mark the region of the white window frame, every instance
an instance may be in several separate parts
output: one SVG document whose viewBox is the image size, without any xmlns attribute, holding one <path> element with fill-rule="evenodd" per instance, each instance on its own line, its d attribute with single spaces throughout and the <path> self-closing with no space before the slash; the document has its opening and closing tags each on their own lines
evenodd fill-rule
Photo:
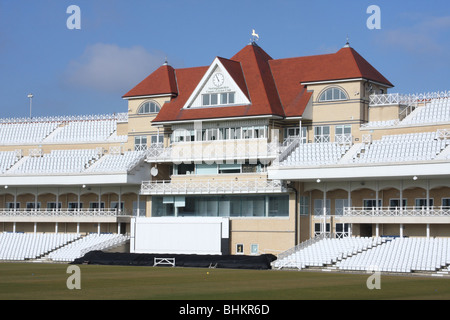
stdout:
<svg viewBox="0 0 450 320">
<path fill-rule="evenodd" d="M 314 126 L 314 138 L 315 143 L 326 143 L 330 142 L 330 126 Z M 328 134 L 324 134 L 324 129 L 327 128 L 328 128 Z"/>
<path fill-rule="evenodd" d="M 144 102 L 139 106 L 137 114 L 141 115 L 144 114 L 158 114 L 161 109 L 160 105 L 155 101 L 153 100 L 149 100 Z M 148 105 L 148 111 L 143 110 L 146 105 Z M 151 111 L 151 108 L 152 104 L 155 108 L 154 111 Z"/>
<path fill-rule="evenodd" d="M 146 136 L 135 136 L 134 139 L 134 147 L 135 151 L 143 151 L 147 150 L 148 146 L 148 137 Z M 145 139 L 145 143 L 144 141 Z"/>
<path fill-rule="evenodd" d="M 345 91 L 345 90 L 339 87 L 333 86 L 332 87 L 328 87 L 323 90 L 319 95 L 318 102 L 342 101 L 349 100 L 348 95 Z M 331 97 L 327 97 L 330 93 L 331 91 Z M 338 93 L 338 97 L 334 96 Z M 341 93 L 343 96 L 345 97 L 341 97 Z"/>
<path fill-rule="evenodd" d="M 225 106 L 231 105 L 235 105 L 236 95 L 236 94 L 233 90 L 232 92 L 214 93 L 206 93 L 201 95 L 201 107 Z M 226 99 L 223 98 L 226 96 Z M 213 100 L 214 98 L 214 102 L 213 104 Z"/>
<path fill-rule="evenodd" d="M 251 250 L 250 254 L 253 255 L 258 255 L 259 253 L 259 244 L 256 244 L 254 243 L 250 245 Z"/>
</svg>

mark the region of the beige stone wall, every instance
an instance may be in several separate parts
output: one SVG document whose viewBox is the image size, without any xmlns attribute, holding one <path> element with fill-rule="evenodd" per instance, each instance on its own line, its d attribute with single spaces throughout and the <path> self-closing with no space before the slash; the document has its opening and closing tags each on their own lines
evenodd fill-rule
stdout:
<svg viewBox="0 0 450 320">
<path fill-rule="evenodd" d="M 368 121 L 370 122 L 379 121 L 394 120 L 398 120 L 399 118 L 399 114 L 400 110 L 399 105 L 393 105 L 389 106 L 384 106 L 370 107 L 369 110 L 369 114 Z"/>
<path fill-rule="evenodd" d="M 157 103 L 161 108 L 164 104 L 164 103 L 171 100 L 171 95 L 165 96 L 134 99 L 128 99 L 128 133 L 128 141 L 126 145 L 127 150 L 134 150 L 134 140 L 135 136 L 147 136 L 148 145 L 150 142 L 150 136 L 158 133 L 158 128 L 152 125 L 152 121 L 158 114 L 138 114 L 140 108 L 144 103 L 152 101 Z M 164 131 L 163 128 L 159 128 L 159 133 L 163 135 Z M 164 138 L 165 142 L 170 137 L 166 134 Z"/>
<path fill-rule="evenodd" d="M 256 243 L 259 247 L 259 254 L 263 254 L 268 253 L 277 254 L 295 246 L 296 242 L 295 223 L 295 194 L 291 193 L 289 199 L 289 217 L 265 218 L 231 218 L 230 225 L 230 254 L 236 254 L 236 249 L 238 244 L 242 244 L 244 249 L 243 254 L 247 255 L 251 254 L 251 245 Z"/>
</svg>

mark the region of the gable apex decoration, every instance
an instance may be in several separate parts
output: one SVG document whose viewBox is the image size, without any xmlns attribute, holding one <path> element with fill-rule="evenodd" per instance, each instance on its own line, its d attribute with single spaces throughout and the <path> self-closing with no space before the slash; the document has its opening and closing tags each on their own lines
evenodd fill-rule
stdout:
<svg viewBox="0 0 450 320">
<path fill-rule="evenodd" d="M 223 107 L 241 105 L 239 106 L 251 104 L 242 69 L 239 62 L 219 57 L 216 57 L 188 99 L 182 109 L 217 107 Z M 226 94 L 228 93 L 233 93 L 233 98 L 232 102 L 222 103 L 220 100 L 213 104 L 205 105 L 202 100 L 202 96 L 206 94 Z"/>
</svg>

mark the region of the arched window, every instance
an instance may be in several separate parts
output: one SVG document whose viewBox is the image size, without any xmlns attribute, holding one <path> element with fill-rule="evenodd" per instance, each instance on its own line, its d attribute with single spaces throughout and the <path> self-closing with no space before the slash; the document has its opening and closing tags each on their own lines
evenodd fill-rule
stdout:
<svg viewBox="0 0 450 320">
<path fill-rule="evenodd" d="M 141 106 L 138 111 L 138 114 L 144 114 L 157 113 L 160 111 L 160 107 L 156 102 L 152 101 L 148 101 L 141 105 Z"/>
<path fill-rule="evenodd" d="M 348 100 L 348 98 L 346 94 L 342 89 L 335 87 L 331 87 L 322 92 L 320 96 L 318 101 L 321 102 L 329 101 Z"/>
</svg>

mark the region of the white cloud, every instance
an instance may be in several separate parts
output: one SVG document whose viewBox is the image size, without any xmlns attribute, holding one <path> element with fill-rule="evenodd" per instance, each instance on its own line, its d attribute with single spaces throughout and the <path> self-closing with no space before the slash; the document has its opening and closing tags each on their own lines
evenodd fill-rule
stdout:
<svg viewBox="0 0 450 320">
<path fill-rule="evenodd" d="M 66 85 L 87 88 L 98 91 L 107 92 L 119 92 L 119 94 L 124 94 L 136 85 L 157 68 L 164 63 L 165 55 L 161 52 L 156 52 L 150 53 L 142 47 L 138 46 L 127 48 L 123 48 L 113 44 L 98 43 L 87 47 L 83 54 L 78 59 L 70 61 L 64 76 Z"/>
<path fill-rule="evenodd" d="M 445 36 L 450 28 L 450 16 L 446 16 L 442 17 L 423 17 L 420 21 L 403 28 L 392 29 L 385 31 L 382 36 L 381 41 L 390 47 L 405 50 L 411 53 L 428 54 L 428 53 L 439 54 L 446 53 L 448 50 L 448 42 Z"/>
</svg>

